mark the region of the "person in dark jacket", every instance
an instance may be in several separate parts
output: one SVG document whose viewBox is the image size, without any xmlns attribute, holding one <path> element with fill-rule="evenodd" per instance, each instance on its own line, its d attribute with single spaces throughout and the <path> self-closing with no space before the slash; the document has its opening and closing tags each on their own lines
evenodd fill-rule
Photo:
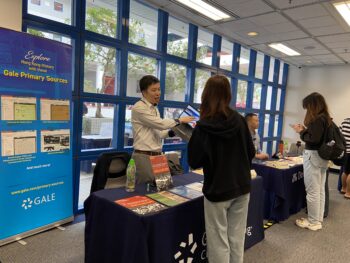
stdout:
<svg viewBox="0 0 350 263">
<path fill-rule="evenodd" d="M 325 200 L 325 188 L 326 176 L 328 165 L 328 161 L 321 158 L 319 155 L 317 150 L 321 147 L 326 129 L 331 125 L 332 121 L 328 111 L 328 107 L 323 96 L 321 94 L 314 92 L 307 96 L 303 100 L 303 108 L 306 109 L 306 113 L 304 121 L 304 125 L 300 124 L 292 126 L 297 133 L 300 133 L 300 137 L 305 143 L 305 150 L 303 156 L 304 182 L 306 191 L 308 218 L 296 219 L 296 225 L 302 228 L 306 228 L 314 231 L 322 229 L 322 224 L 324 216 Z"/>
<path fill-rule="evenodd" d="M 250 172 L 251 162 L 255 155 L 255 150 L 249 129 L 243 117 L 229 106 L 231 99 L 230 83 L 225 76 L 217 75 L 208 79 L 202 94 L 202 103 L 200 109 L 200 120 L 198 121 L 188 145 L 188 163 L 194 169 L 203 167 L 204 175 L 204 182 L 203 191 L 204 197 L 205 223 L 207 239 L 207 254 L 209 263 L 216 263 L 243 262 L 244 245 L 249 198 L 250 197 L 251 177 Z"/>
</svg>

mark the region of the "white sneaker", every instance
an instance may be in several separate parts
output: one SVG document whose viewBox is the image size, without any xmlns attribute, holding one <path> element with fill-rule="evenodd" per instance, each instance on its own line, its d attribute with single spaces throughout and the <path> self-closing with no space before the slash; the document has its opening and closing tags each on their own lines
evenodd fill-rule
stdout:
<svg viewBox="0 0 350 263">
<path fill-rule="evenodd" d="M 301 219 L 297 219 L 296 222 L 295 222 L 298 227 L 302 228 L 306 228 L 310 230 L 315 231 L 322 229 L 322 225 L 321 223 L 313 224 L 308 221 L 308 219 L 302 218 Z"/>
</svg>

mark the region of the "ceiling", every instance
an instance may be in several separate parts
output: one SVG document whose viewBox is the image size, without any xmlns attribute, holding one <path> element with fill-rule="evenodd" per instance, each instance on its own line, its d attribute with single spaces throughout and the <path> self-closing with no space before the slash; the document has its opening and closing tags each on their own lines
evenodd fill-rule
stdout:
<svg viewBox="0 0 350 263">
<path fill-rule="evenodd" d="M 168 12 L 173 15 L 184 20 L 195 24 L 243 45 L 272 56 L 279 58 L 288 63 L 297 66 L 314 66 L 347 64 L 350 60 L 350 28 L 334 8 L 331 1 L 321 0 L 205 0 L 230 14 L 232 17 L 228 20 L 217 22 L 210 20 L 190 9 L 180 5 L 174 0 L 145 0 L 149 3 Z M 289 57 L 279 52 L 274 50 L 267 45 L 273 42 L 280 42 L 299 52 L 301 56 Z M 251 37 L 246 34 L 251 31 L 259 32 L 258 36 Z"/>
</svg>

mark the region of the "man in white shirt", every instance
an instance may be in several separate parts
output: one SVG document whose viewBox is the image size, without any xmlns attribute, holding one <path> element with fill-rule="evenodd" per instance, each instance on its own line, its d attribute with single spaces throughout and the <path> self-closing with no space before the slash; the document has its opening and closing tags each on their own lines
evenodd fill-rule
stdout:
<svg viewBox="0 0 350 263">
<path fill-rule="evenodd" d="M 159 103 L 161 91 L 160 90 L 160 81 L 155 77 L 151 75 L 147 75 L 142 77 L 139 83 L 143 98 L 134 105 L 132 109 L 131 118 L 134 142 L 133 143 L 134 151 L 133 155 L 136 165 L 136 179 L 138 183 L 153 181 L 153 177 L 149 161 L 149 156 L 162 154 L 162 140 L 175 134 L 170 129 L 182 123 L 188 123 L 194 120 L 194 118 L 189 116 L 176 119 L 162 119 L 156 105 Z"/>
<path fill-rule="evenodd" d="M 245 119 L 246 121 L 252 137 L 253 142 L 255 147 L 256 153 L 255 158 L 261 160 L 265 160 L 269 158 L 269 155 L 265 153 L 262 152 L 260 142 L 260 137 L 258 133 L 256 131 L 259 127 L 259 119 L 257 114 L 253 113 L 249 113 L 245 115 Z"/>
</svg>

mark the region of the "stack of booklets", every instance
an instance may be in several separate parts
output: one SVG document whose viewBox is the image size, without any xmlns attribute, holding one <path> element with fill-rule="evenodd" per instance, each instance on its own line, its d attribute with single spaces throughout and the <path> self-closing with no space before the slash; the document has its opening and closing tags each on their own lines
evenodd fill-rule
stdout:
<svg viewBox="0 0 350 263">
<path fill-rule="evenodd" d="M 133 197 L 117 200 L 114 202 L 129 209 L 136 213 L 141 215 L 145 215 L 155 213 L 164 209 L 166 209 L 166 206 L 151 199 L 145 196 L 133 196 Z"/>
<path fill-rule="evenodd" d="M 169 190 L 171 192 L 189 199 L 192 199 L 197 198 L 203 196 L 202 192 L 200 191 L 194 190 L 191 188 L 184 186 L 178 186 Z"/>
<path fill-rule="evenodd" d="M 202 192 L 203 184 L 199 182 L 194 182 L 196 183 L 193 183 L 185 185 L 186 187 L 197 191 L 200 192 Z"/>
<path fill-rule="evenodd" d="M 171 207 L 185 202 L 189 200 L 185 198 L 176 194 L 167 191 L 163 191 L 156 193 L 148 194 L 147 197 L 149 197 L 160 203 L 170 207 Z"/>
</svg>

